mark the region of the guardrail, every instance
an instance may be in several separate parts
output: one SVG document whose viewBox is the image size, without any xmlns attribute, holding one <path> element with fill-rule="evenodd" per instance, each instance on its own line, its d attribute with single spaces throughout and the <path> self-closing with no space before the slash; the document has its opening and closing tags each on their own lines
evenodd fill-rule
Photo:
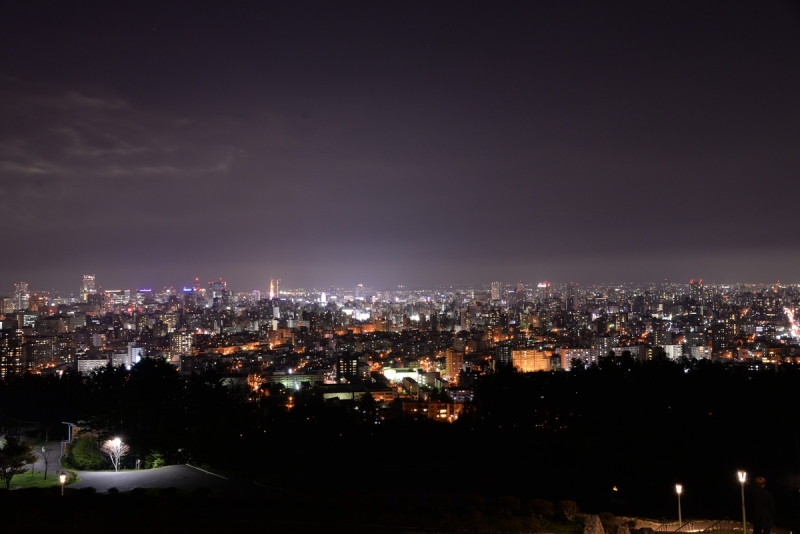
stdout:
<svg viewBox="0 0 800 534">
<path fill-rule="evenodd" d="M 741 531 L 741 524 L 737 521 L 733 521 L 728 518 L 725 518 L 714 523 L 702 531 L 703 533 L 716 532 L 728 532 Z"/>
</svg>

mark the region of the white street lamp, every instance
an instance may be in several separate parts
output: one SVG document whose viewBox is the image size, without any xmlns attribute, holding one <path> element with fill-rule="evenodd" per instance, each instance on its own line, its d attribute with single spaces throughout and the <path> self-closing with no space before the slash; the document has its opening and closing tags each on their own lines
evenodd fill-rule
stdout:
<svg viewBox="0 0 800 534">
<path fill-rule="evenodd" d="M 675 486 L 676 492 L 678 496 L 678 521 L 679 527 L 682 526 L 681 500 L 682 489 L 682 485 L 680 484 L 676 484 Z"/>
<path fill-rule="evenodd" d="M 59 476 L 59 478 L 61 486 L 61 496 L 65 495 L 64 494 L 64 487 L 66 480 L 66 474 L 62 471 Z"/>
<path fill-rule="evenodd" d="M 738 478 L 741 484 L 742 509 L 743 521 L 743 534 L 747 534 L 747 527 L 745 511 L 745 497 L 744 486 L 746 479 L 746 472 L 742 471 L 737 471 Z"/>
</svg>

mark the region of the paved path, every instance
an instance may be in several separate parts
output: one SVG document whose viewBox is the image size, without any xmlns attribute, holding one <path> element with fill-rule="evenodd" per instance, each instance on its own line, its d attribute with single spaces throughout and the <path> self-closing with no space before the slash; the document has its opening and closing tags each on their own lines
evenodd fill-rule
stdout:
<svg viewBox="0 0 800 534">
<path fill-rule="evenodd" d="M 255 495 L 274 496 L 282 491 L 276 488 L 270 488 L 238 480 L 230 480 L 188 465 L 174 465 L 161 468 L 118 472 L 104 471 L 91 472 L 87 471 L 79 471 L 80 482 L 70 485 L 67 489 L 77 489 L 89 487 L 93 487 L 99 492 L 106 492 L 111 488 L 116 488 L 121 491 L 127 491 L 137 488 L 159 488 L 174 487 L 179 489 L 191 491 L 202 487 L 208 488 L 215 493 L 226 491 Z"/>
</svg>

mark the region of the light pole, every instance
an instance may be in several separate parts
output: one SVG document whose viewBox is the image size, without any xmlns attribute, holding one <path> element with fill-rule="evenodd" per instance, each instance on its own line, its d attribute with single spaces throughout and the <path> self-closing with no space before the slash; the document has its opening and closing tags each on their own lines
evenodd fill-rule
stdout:
<svg viewBox="0 0 800 534">
<path fill-rule="evenodd" d="M 64 487 L 66 480 L 66 474 L 62 471 L 59 476 L 59 478 L 61 485 L 61 496 L 64 496 Z"/>
<path fill-rule="evenodd" d="M 679 527 L 682 526 L 681 500 L 682 489 L 682 485 L 680 484 L 676 484 L 675 486 L 676 492 L 678 496 L 678 521 Z"/>
<path fill-rule="evenodd" d="M 747 534 L 747 528 L 745 510 L 745 499 L 744 486 L 746 479 L 746 472 L 742 471 L 738 471 L 737 474 L 739 480 L 741 484 L 742 508 L 743 524 L 743 534 Z"/>
</svg>

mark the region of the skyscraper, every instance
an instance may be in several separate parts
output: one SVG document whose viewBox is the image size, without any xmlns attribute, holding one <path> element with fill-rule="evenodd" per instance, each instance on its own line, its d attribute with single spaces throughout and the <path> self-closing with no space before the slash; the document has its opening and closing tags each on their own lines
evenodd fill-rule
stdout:
<svg viewBox="0 0 800 534">
<path fill-rule="evenodd" d="M 173 356 L 178 355 L 182 355 L 184 356 L 192 354 L 193 336 L 191 332 L 183 330 L 185 331 L 174 331 L 169 334 L 170 344 L 170 352 Z"/>
<path fill-rule="evenodd" d="M 12 313 L 14 310 L 14 299 L 10 297 L 6 296 L 0 296 L 0 314 Z"/>
<path fill-rule="evenodd" d="M 502 285 L 499 281 L 495 281 L 491 283 L 491 300 L 493 301 L 500 300 L 502 296 Z"/>
<path fill-rule="evenodd" d="M 269 298 L 271 300 L 279 297 L 280 293 L 280 285 L 281 279 L 270 279 L 270 283 Z"/>
<path fill-rule="evenodd" d="M 15 284 L 14 305 L 16 310 L 27 310 L 29 302 L 30 295 L 28 289 L 28 284 L 25 282 L 20 282 Z"/>
<path fill-rule="evenodd" d="M 550 283 L 546 281 L 538 284 L 539 298 L 542 300 L 549 300 L 550 296 Z"/>
<path fill-rule="evenodd" d="M 446 375 L 449 381 L 458 384 L 459 375 L 463 367 L 464 361 L 464 352 L 449 347 L 445 352 L 445 357 Z"/>
<path fill-rule="evenodd" d="M 568 311 L 577 310 L 578 300 L 577 294 L 578 286 L 579 285 L 571 283 L 567 286 L 566 295 L 566 308 Z"/>
<path fill-rule="evenodd" d="M 90 294 L 96 294 L 95 283 L 95 275 L 88 275 L 83 275 L 83 280 L 81 288 L 80 296 L 81 302 L 87 302 Z"/>
<path fill-rule="evenodd" d="M 705 293 L 704 292 L 703 280 L 701 279 L 696 282 L 693 278 L 690 282 L 690 298 L 694 300 L 699 304 L 704 304 Z"/>
<path fill-rule="evenodd" d="M 227 288 L 226 282 L 221 279 L 216 281 L 209 282 L 208 287 L 208 295 L 213 303 L 216 299 L 221 299 L 217 302 L 220 302 L 223 297 L 223 293 Z"/>
</svg>

